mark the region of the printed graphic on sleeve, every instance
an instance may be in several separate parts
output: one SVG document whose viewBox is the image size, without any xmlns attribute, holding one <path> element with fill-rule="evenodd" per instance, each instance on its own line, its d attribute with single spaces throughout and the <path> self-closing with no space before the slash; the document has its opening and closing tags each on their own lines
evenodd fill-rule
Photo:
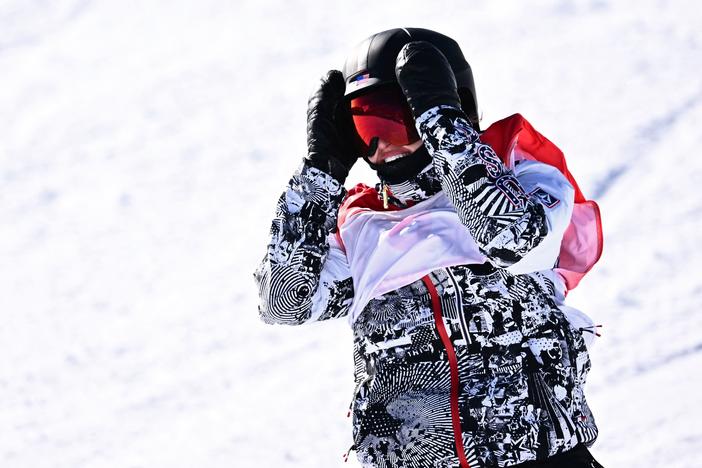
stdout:
<svg viewBox="0 0 702 468">
<path fill-rule="evenodd" d="M 530 199 L 512 172 L 502 162 L 489 145 L 480 142 L 478 133 L 471 127 L 462 111 L 446 106 L 438 106 L 427 111 L 417 119 L 417 127 L 438 171 L 442 176 L 441 184 L 444 191 L 455 206 L 461 220 L 469 229 L 485 254 L 501 267 L 507 267 L 517 262 L 543 240 L 547 233 L 546 217 L 542 205 Z"/>
<path fill-rule="evenodd" d="M 303 163 L 291 179 L 277 203 L 275 217 L 272 222 L 267 253 L 253 275 L 258 285 L 260 298 L 259 313 L 265 323 L 299 324 L 314 320 L 324 320 L 342 317 L 347 314 L 353 295 L 353 283 L 343 258 L 335 257 L 336 265 L 327 265 L 329 248 L 328 236 L 335 231 L 339 207 L 346 193 L 344 187 L 332 177 L 320 170 Z M 337 277 L 327 273 L 333 271 Z"/>
</svg>

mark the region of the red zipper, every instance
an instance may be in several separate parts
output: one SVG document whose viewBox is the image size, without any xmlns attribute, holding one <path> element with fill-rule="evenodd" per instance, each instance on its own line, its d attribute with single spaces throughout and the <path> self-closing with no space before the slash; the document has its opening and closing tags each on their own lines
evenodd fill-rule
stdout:
<svg viewBox="0 0 702 468">
<path fill-rule="evenodd" d="M 465 455 L 462 439 L 462 433 L 458 402 L 459 385 L 458 374 L 458 364 L 454 348 L 446 330 L 442 317 L 440 301 L 437 290 L 427 274 L 422 279 L 426 286 L 431 297 L 433 314 L 438 332 L 447 352 L 450 368 L 450 381 L 451 385 L 450 394 L 450 404 L 453 430 L 456 449 L 460 463 L 461 468 L 471 468 Z"/>
</svg>

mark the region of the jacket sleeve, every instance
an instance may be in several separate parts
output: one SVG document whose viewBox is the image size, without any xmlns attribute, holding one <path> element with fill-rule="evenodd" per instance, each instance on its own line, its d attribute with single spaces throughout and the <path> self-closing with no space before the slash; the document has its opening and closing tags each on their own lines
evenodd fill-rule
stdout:
<svg viewBox="0 0 702 468">
<path fill-rule="evenodd" d="M 501 160 L 490 146 L 480 142 L 478 132 L 471 127 L 463 111 L 449 106 L 435 106 L 424 112 L 416 121 L 417 128 L 428 151 L 433 158 L 434 167 L 441 178 L 442 189 L 455 207 L 461 222 L 469 229 L 481 251 L 498 267 L 506 268 L 518 262 L 545 239 L 549 234 L 547 219 L 544 207 L 537 195 L 528 195 L 514 174 Z"/>
<path fill-rule="evenodd" d="M 345 253 L 339 248 L 334 235 L 340 205 L 346 194 L 344 187 L 333 177 L 303 161 L 278 200 L 266 253 L 254 273 L 260 300 L 258 308 L 260 319 L 266 323 L 296 325 L 346 316 L 354 295 L 353 285 Z"/>
</svg>

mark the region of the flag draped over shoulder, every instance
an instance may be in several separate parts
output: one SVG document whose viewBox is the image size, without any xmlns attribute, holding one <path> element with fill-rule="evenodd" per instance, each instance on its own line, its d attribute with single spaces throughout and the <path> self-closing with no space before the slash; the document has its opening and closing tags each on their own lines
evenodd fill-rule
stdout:
<svg viewBox="0 0 702 468">
<path fill-rule="evenodd" d="M 480 137 L 481 141 L 490 145 L 508 167 L 513 168 L 515 159 L 527 159 L 536 160 L 554 166 L 569 180 L 575 191 L 575 198 L 571 221 L 563 237 L 558 264 L 556 271 L 565 281 L 566 291 L 575 288 L 588 271 L 594 266 L 601 256 L 603 245 L 603 235 L 599 207 L 595 201 L 586 199 L 572 174 L 569 172 L 563 152 L 554 144 L 534 129 L 530 123 L 518 113 L 492 124 Z"/>
</svg>

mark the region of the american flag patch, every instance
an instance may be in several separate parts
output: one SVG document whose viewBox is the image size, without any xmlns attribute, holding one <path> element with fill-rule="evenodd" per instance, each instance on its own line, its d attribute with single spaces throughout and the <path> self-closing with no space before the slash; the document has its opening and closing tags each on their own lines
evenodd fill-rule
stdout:
<svg viewBox="0 0 702 468">
<path fill-rule="evenodd" d="M 363 75 L 359 75 L 353 79 L 355 80 L 353 81 L 361 81 L 369 78 L 371 76 L 368 74 L 361 74 Z"/>
<path fill-rule="evenodd" d="M 539 187 L 538 187 L 528 194 L 530 195 L 534 195 L 539 198 L 543 205 L 549 208 L 555 207 L 561 201 Z"/>
</svg>

